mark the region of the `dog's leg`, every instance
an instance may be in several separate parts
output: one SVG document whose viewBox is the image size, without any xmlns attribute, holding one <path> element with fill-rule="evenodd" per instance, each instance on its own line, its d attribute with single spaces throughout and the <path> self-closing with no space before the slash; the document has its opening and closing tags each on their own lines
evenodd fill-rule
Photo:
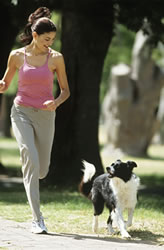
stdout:
<svg viewBox="0 0 164 250">
<path fill-rule="evenodd" d="M 92 227 L 92 231 L 96 233 L 98 232 L 98 215 L 94 215 L 93 220 Z"/>
<path fill-rule="evenodd" d="M 114 208 L 116 209 L 111 212 L 114 213 L 115 213 L 117 220 L 121 235 L 123 238 L 131 238 L 131 237 L 127 231 L 126 232 L 126 228 L 123 218 L 121 211 L 119 208 Z"/>
<path fill-rule="evenodd" d="M 92 199 L 94 210 L 94 215 L 93 219 L 92 228 L 93 232 L 97 233 L 98 231 L 98 216 L 103 212 L 104 206 L 104 201 L 102 196 L 97 190 L 93 189 L 92 194 Z"/>
<path fill-rule="evenodd" d="M 134 208 L 130 208 L 129 210 L 128 208 L 128 220 L 126 224 L 127 227 L 130 227 L 132 224 L 133 215 L 134 211 Z"/>
<path fill-rule="evenodd" d="M 109 217 L 107 221 L 107 224 L 108 230 L 111 235 L 115 233 L 115 232 L 112 226 L 112 219 L 110 214 Z"/>
</svg>

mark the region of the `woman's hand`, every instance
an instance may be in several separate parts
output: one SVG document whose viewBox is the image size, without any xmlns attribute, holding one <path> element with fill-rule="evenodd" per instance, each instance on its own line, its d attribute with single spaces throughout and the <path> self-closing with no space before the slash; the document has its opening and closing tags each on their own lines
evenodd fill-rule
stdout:
<svg viewBox="0 0 164 250">
<path fill-rule="evenodd" d="M 3 93 L 5 90 L 5 81 L 1 80 L 0 81 L 0 93 Z"/>
<path fill-rule="evenodd" d="M 57 102 L 56 104 L 55 100 L 48 100 L 44 102 L 43 105 L 45 106 L 46 110 L 52 111 L 56 110 L 57 106 Z"/>
</svg>

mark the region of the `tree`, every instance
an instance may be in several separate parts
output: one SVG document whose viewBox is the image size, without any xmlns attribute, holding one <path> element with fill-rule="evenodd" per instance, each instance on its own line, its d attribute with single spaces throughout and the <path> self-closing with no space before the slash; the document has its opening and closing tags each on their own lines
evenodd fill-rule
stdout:
<svg viewBox="0 0 164 250">
<path fill-rule="evenodd" d="M 62 49 L 67 67 L 68 78 L 71 91 L 71 97 L 57 112 L 56 129 L 50 172 L 48 178 L 56 182 L 68 181 L 68 175 L 72 182 L 73 181 L 77 182 L 80 178 L 80 168 L 82 167 L 81 160 L 84 159 L 96 165 L 97 173 L 99 174 L 103 172 L 103 169 L 99 152 L 98 134 L 99 114 L 99 90 L 104 59 L 113 34 L 113 5 L 110 6 L 110 18 L 105 6 L 100 5 L 96 5 L 94 4 L 92 8 L 85 4 L 81 6 L 80 10 L 76 10 L 75 12 L 70 12 L 67 10 L 63 12 L 62 29 Z"/>
</svg>

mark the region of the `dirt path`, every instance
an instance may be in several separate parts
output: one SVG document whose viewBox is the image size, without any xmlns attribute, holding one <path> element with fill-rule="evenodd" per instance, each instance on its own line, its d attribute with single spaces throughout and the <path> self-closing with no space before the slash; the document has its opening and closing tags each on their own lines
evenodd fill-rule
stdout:
<svg viewBox="0 0 164 250">
<path fill-rule="evenodd" d="M 153 245 L 146 243 L 132 240 L 114 239 L 110 238 L 105 238 L 102 236 L 99 237 L 95 235 L 86 235 L 66 234 L 62 233 L 60 234 L 53 232 L 48 233 L 50 234 L 44 235 L 34 235 L 29 231 L 30 225 L 29 223 L 20 223 L 0 218 L 0 249 L 8 249 L 19 250 L 28 249 L 33 250 L 31 249 L 36 249 L 43 250 L 41 249 L 49 250 L 53 249 L 58 250 L 100 250 L 108 250 L 106 249 L 115 250 L 148 250 L 155 249 L 164 250 L 164 246 L 159 246 Z"/>
</svg>

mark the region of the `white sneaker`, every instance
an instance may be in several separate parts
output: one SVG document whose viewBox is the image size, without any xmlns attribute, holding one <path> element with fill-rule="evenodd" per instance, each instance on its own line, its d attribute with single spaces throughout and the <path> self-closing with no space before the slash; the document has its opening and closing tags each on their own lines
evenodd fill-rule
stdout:
<svg viewBox="0 0 164 250">
<path fill-rule="evenodd" d="M 40 221 L 33 221 L 32 224 L 31 232 L 35 234 L 46 234 L 48 231 L 44 223 L 44 220 L 42 216 L 40 217 Z"/>
<path fill-rule="evenodd" d="M 40 216 L 40 222 L 39 220 L 40 226 L 46 234 L 47 233 L 48 233 L 47 227 L 45 225 L 43 216 Z"/>
</svg>

